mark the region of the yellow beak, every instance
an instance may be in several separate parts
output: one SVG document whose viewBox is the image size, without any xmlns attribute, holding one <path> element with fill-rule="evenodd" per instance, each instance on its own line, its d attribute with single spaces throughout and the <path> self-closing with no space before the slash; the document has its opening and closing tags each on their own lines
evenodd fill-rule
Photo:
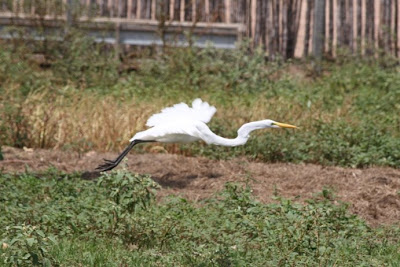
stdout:
<svg viewBox="0 0 400 267">
<path fill-rule="evenodd" d="M 292 125 L 283 123 L 275 122 L 273 124 L 278 126 L 282 128 L 295 128 L 295 129 L 299 127 Z"/>
</svg>

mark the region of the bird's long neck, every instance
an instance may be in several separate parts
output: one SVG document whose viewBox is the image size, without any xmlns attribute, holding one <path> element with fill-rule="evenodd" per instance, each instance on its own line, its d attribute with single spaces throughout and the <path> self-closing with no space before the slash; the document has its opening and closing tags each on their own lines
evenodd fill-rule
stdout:
<svg viewBox="0 0 400 267">
<path fill-rule="evenodd" d="M 212 138 L 208 139 L 203 137 L 203 140 L 210 144 L 220 145 L 225 146 L 235 146 L 244 145 L 247 141 L 250 136 L 250 133 L 255 130 L 265 128 L 265 124 L 264 124 L 260 121 L 256 121 L 254 122 L 246 123 L 239 128 L 237 137 L 233 139 L 230 139 L 218 136 L 213 133 L 212 134 Z"/>
<path fill-rule="evenodd" d="M 265 128 L 265 123 L 262 121 L 253 121 L 255 122 L 251 122 L 243 124 L 238 130 L 238 137 L 244 138 L 248 139 L 250 137 L 250 133 L 255 130 Z"/>
</svg>

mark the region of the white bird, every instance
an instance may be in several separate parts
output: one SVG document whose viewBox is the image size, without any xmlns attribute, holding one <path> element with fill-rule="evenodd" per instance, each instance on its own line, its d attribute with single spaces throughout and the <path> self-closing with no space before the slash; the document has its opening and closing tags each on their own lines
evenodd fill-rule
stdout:
<svg viewBox="0 0 400 267">
<path fill-rule="evenodd" d="M 277 122 L 269 119 L 251 122 L 243 125 L 239 128 L 237 137 L 233 139 L 229 139 L 221 137 L 212 132 L 207 125 L 216 111 L 216 108 L 198 98 L 193 101 L 191 107 L 184 103 L 175 104 L 174 106 L 165 108 L 159 113 L 151 116 L 148 120 L 146 125 L 151 128 L 137 133 L 130 139 L 130 143 L 118 157 L 114 161 L 110 160 L 104 159 L 105 162 L 97 167 L 96 170 L 101 171 L 107 171 L 115 168 L 136 144 L 148 142 L 179 143 L 188 143 L 200 140 L 203 140 L 205 143 L 224 146 L 237 146 L 245 144 L 249 138 L 251 132 L 258 129 L 271 128 L 297 128 L 296 126 L 288 124 Z"/>
</svg>

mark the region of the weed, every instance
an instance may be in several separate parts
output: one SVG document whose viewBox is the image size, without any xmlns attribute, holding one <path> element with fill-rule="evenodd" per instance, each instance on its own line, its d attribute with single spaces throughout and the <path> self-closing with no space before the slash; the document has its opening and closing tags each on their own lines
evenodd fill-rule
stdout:
<svg viewBox="0 0 400 267">
<path fill-rule="evenodd" d="M 104 210 L 105 216 L 110 218 L 111 232 L 125 237 L 125 231 L 130 231 L 131 226 L 130 224 L 129 217 L 134 216 L 139 210 L 144 209 L 151 205 L 155 198 L 154 191 L 160 187 L 152 180 L 149 177 L 131 174 L 125 171 L 117 171 L 110 173 L 105 173 L 98 179 L 98 184 L 106 188 L 108 194 L 108 198 L 112 201 L 109 209 Z"/>
<path fill-rule="evenodd" d="M 37 226 L 28 225 L 22 224 L 24 225 L 6 226 L 2 235 L 1 244 L 2 242 L 1 256 L 4 260 L 4 263 L 19 266 L 53 266 L 57 264 L 56 260 L 49 252 L 52 246 L 56 245 L 56 241 L 53 235 L 47 235 Z"/>
<path fill-rule="evenodd" d="M 245 265 L 257 266 L 276 265 L 299 265 L 303 266 L 328 265 L 353 266 L 368 265 L 398 265 L 400 261 L 399 252 L 399 228 L 395 226 L 380 228 L 370 228 L 358 217 L 349 213 L 345 204 L 335 204 L 334 197 L 329 189 L 324 189 L 321 194 L 302 206 L 277 196 L 274 204 L 263 204 L 254 199 L 250 187 L 232 183 L 227 184 L 224 190 L 213 197 L 195 204 L 183 198 L 171 196 L 155 203 L 153 191 L 157 186 L 148 177 L 133 175 L 123 171 L 113 172 L 102 176 L 98 182 L 80 180 L 79 174 L 64 174 L 54 169 L 40 174 L 25 173 L 20 175 L 0 174 L 0 229 L 7 229 L 2 232 L 1 241 L 2 246 L 0 260 L 6 263 L 31 265 L 35 262 L 75 266 L 79 265 L 114 266 L 126 265 L 131 266 L 143 264 L 152 265 L 208 266 Z M 57 243 L 53 243 L 52 236 L 57 236 Z"/>
</svg>

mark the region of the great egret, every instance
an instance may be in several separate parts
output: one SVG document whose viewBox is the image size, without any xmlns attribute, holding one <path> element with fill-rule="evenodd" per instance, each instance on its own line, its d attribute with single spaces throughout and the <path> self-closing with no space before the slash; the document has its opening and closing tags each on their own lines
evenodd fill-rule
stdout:
<svg viewBox="0 0 400 267">
<path fill-rule="evenodd" d="M 288 124 L 277 122 L 269 119 L 251 122 L 243 125 L 239 128 L 237 137 L 233 139 L 229 139 L 221 137 L 213 133 L 206 124 L 209 122 L 216 111 L 216 108 L 198 98 L 193 101 L 191 107 L 184 103 L 175 104 L 174 106 L 165 108 L 159 113 L 151 116 L 148 120 L 146 125 L 151 128 L 137 133 L 130 139 L 130 143 L 118 157 L 114 161 L 110 160 L 104 159 L 105 162 L 97 167 L 96 170 L 101 171 L 107 171 L 115 168 L 135 145 L 140 143 L 151 142 L 176 143 L 190 143 L 198 140 L 202 140 L 208 144 L 227 146 L 237 146 L 245 144 L 250 136 L 249 134 L 254 130 L 268 128 L 297 128 L 296 126 Z"/>
</svg>

